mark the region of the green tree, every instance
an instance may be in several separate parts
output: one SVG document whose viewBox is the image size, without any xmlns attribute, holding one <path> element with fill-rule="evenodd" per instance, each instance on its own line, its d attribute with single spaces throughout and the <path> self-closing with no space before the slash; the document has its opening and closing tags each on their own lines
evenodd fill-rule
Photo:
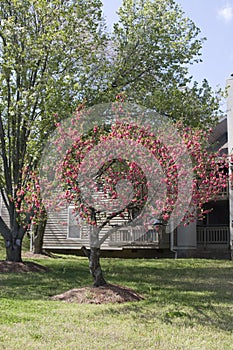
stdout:
<svg viewBox="0 0 233 350">
<path fill-rule="evenodd" d="M 207 127 L 214 122 L 219 105 L 219 98 L 205 81 L 200 89 L 196 83 L 190 88 L 189 65 L 200 61 L 203 40 L 199 38 L 200 31 L 190 19 L 185 18 L 183 11 L 173 0 L 124 0 L 119 11 L 119 21 L 115 24 L 112 34 L 106 31 L 102 17 L 100 0 L 30 0 L 1 0 L 0 7 L 0 139 L 1 152 L 0 157 L 1 167 L 0 188 L 2 197 L 9 214 L 9 220 L 5 221 L 0 216 L 0 231 L 5 240 L 7 248 L 7 260 L 21 260 L 21 242 L 34 212 L 25 213 L 23 223 L 19 219 L 15 204 L 21 207 L 17 194 L 25 185 L 31 169 L 36 169 L 45 141 L 54 129 L 55 120 L 69 116 L 80 102 L 86 101 L 86 105 L 91 106 L 97 103 L 114 101 L 116 94 L 125 94 L 129 100 L 170 116 L 174 120 L 181 119 L 185 124 Z M 22 175 L 26 165 L 28 170 L 27 177 Z M 21 194 L 20 201 L 24 199 Z"/>
<path fill-rule="evenodd" d="M 76 1 L 46 0 L 2 0 L 0 6 L 0 119 L 1 173 L 0 184 L 1 196 L 9 214 L 9 220 L 0 217 L 0 231 L 5 240 L 7 260 L 16 261 L 21 261 L 21 248 L 22 240 L 34 214 L 33 209 L 24 214 L 23 220 L 20 212 L 23 207 L 24 191 L 20 191 L 25 188 L 31 169 L 36 168 L 45 140 L 55 126 L 56 113 L 62 118 L 70 114 L 85 95 L 85 86 L 84 81 L 90 79 L 96 67 L 98 50 L 103 41 L 101 37 L 101 4 L 98 0 Z M 27 172 L 22 173 L 26 166 Z"/>
<path fill-rule="evenodd" d="M 129 100 L 156 110 L 169 116 L 174 120 L 182 119 L 185 124 L 197 127 L 207 127 L 216 122 L 216 117 L 219 112 L 220 91 L 214 92 L 206 80 L 200 86 L 196 83 L 191 83 L 191 78 L 188 70 L 191 65 L 200 62 L 201 51 L 204 39 L 199 38 L 200 30 L 193 21 L 186 17 L 180 6 L 174 0 L 124 0 L 118 12 L 119 20 L 115 25 L 109 43 L 108 60 L 108 68 L 106 72 L 105 87 L 101 99 L 105 101 L 112 100 L 117 93 L 124 92 Z"/>
</svg>

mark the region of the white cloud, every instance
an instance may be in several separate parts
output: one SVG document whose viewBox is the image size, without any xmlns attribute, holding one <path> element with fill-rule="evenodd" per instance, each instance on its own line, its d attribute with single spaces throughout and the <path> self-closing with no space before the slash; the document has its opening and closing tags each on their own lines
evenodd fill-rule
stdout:
<svg viewBox="0 0 233 350">
<path fill-rule="evenodd" d="M 218 10 L 218 14 L 219 18 L 223 19 L 226 23 L 228 23 L 232 21 L 233 19 L 233 6 L 229 4 L 228 4 L 224 6 Z"/>
</svg>

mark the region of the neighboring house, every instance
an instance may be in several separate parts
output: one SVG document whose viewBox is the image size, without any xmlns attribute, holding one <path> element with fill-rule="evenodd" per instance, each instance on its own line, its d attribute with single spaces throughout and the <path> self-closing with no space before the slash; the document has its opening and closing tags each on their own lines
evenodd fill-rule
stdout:
<svg viewBox="0 0 233 350">
<path fill-rule="evenodd" d="M 102 256 L 108 256 L 131 257 L 198 257 L 221 258 L 231 258 L 233 235 L 233 189 L 230 187 L 219 195 L 218 200 L 205 204 L 213 209 L 202 222 L 197 221 L 185 227 L 180 226 L 173 232 L 169 227 L 166 231 L 157 225 L 157 230 L 153 229 L 146 233 L 141 233 L 141 227 L 127 228 L 122 228 L 111 235 L 102 245 Z M 72 213 L 73 207 L 64 208 L 64 209 L 55 215 L 50 216 L 48 220 L 45 232 L 43 248 L 49 251 L 54 252 L 77 254 L 81 254 L 81 246 L 89 247 L 89 238 L 85 225 L 78 224 Z M 211 143 L 215 145 L 224 153 L 228 154 L 233 152 L 233 77 L 227 81 L 227 86 L 230 86 L 227 107 L 227 116 L 221 120 L 214 130 L 211 139 Z"/>
</svg>

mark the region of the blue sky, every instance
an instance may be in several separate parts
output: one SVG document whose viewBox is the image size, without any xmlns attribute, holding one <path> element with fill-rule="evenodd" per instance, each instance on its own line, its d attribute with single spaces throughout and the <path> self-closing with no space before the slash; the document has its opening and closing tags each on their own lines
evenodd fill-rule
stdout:
<svg viewBox="0 0 233 350">
<path fill-rule="evenodd" d="M 214 88 L 219 87 L 225 87 L 225 81 L 233 72 L 233 0 L 177 0 L 177 3 L 179 3 L 187 16 L 194 21 L 197 26 L 201 29 L 201 37 L 205 37 L 208 39 L 203 43 L 202 56 L 203 62 L 192 67 L 190 71 L 194 79 L 200 82 L 205 78 L 209 81 L 210 85 Z M 118 9 L 122 2 L 121 0 L 115 0 L 111 1 L 107 0 L 103 0 L 104 9 L 104 13 L 107 19 L 109 25 L 117 20 L 116 11 Z"/>
</svg>

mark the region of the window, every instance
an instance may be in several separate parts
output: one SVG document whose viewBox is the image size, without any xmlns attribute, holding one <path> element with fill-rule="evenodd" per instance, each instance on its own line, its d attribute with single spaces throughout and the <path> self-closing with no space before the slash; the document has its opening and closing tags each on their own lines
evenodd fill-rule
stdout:
<svg viewBox="0 0 233 350">
<path fill-rule="evenodd" d="M 80 220 L 78 214 L 74 212 L 74 206 L 69 206 L 68 209 L 68 229 L 67 238 L 77 239 L 81 238 L 81 229 Z"/>
</svg>

